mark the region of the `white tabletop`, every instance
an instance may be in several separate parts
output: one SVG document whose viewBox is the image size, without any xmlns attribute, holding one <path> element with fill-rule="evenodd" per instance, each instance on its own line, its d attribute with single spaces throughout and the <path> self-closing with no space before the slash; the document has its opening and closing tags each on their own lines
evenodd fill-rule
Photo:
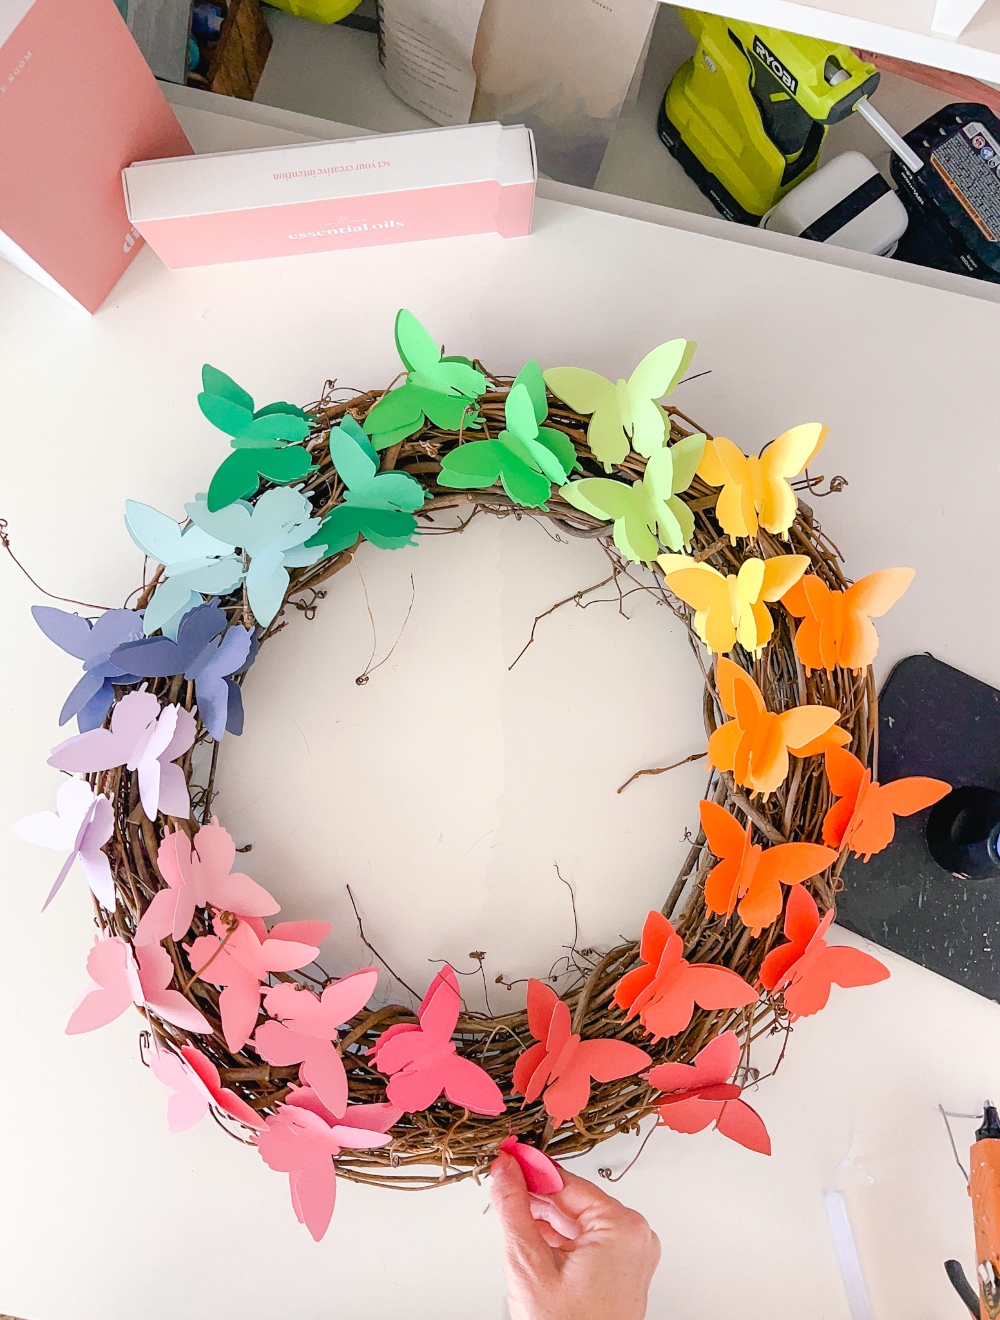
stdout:
<svg viewBox="0 0 1000 1320">
<path fill-rule="evenodd" d="M 678 334 L 697 339 L 703 377 L 684 388 L 683 404 L 710 429 L 755 448 L 794 422 L 822 418 L 832 429 L 819 470 L 848 477 L 846 490 L 816 506 L 854 576 L 897 563 L 917 568 L 915 586 L 881 623 L 880 676 L 899 657 L 921 650 L 1000 684 L 995 575 L 997 305 L 992 302 L 801 257 L 655 223 L 540 199 L 532 237 L 509 242 L 492 236 L 175 272 L 142 251 L 101 313 L 88 320 L 11 268 L 0 265 L 0 505 L 19 556 L 51 592 L 120 605 L 142 567 L 120 521 L 124 498 L 142 499 L 178 516 L 226 451 L 194 405 L 202 362 L 227 369 L 261 399 L 313 400 L 329 374 L 360 389 L 395 373 L 391 328 L 396 308 L 410 306 L 449 347 L 511 373 L 529 356 L 624 374 L 650 346 Z M 538 611 L 603 574 L 596 549 L 552 543 L 534 523 L 503 523 L 360 560 L 378 626 L 378 660 L 395 640 L 414 589 L 414 609 L 394 656 L 362 689 L 353 684 L 372 650 L 359 576 L 342 573 L 312 624 L 296 617 L 247 682 L 248 733 L 225 747 L 221 815 L 240 842 L 254 840 L 247 869 L 277 893 L 288 917 L 329 915 L 337 923 L 326 962 L 340 974 L 362 959 L 342 886 L 352 882 L 384 953 L 426 984 L 432 958 L 451 957 L 464 971 L 469 949 L 488 949 L 491 971 L 541 973 L 572 929 L 553 863 L 576 885 L 584 942 L 632 934 L 669 883 L 702 780 L 697 768 L 613 792 L 630 770 L 697 747 L 693 664 L 667 620 L 638 596 L 630 623 L 609 605 L 556 618 L 509 677 L 506 670 Z M 163 1090 L 139 1062 L 133 1014 L 88 1037 L 63 1035 L 92 934 L 89 900 L 77 875 L 43 918 L 38 911 L 55 861 L 0 828 L 5 914 L 0 933 L 5 1083 L 1 1091 L 4 1196 L 0 1201 L 0 1310 L 30 1320 L 233 1320 L 249 1314 L 460 1320 L 504 1314 L 496 1226 L 475 1183 L 414 1197 L 342 1183 L 333 1227 L 318 1247 L 292 1217 L 285 1180 L 207 1121 L 181 1137 L 166 1134 Z M 655 1317 L 845 1320 L 849 1314 L 822 1207 L 823 1189 L 844 1191 L 877 1320 L 942 1320 L 963 1314 L 941 1267 L 950 1255 L 972 1264 L 970 1206 L 936 1107 L 971 1111 L 1000 1090 L 1000 1008 L 889 954 L 892 979 L 880 987 L 836 994 L 826 1012 L 795 1027 L 783 1067 L 753 1098 L 772 1131 L 773 1157 L 753 1156 L 716 1135 L 656 1134 L 617 1192 L 649 1218 L 665 1245 L 650 1312 Z M 44 599 L 3 560 L 0 581 L 6 616 L 0 787 L 6 821 L 50 805 L 58 776 L 44 764 L 76 665 L 42 638 L 27 610 Z M 202 150 L 247 143 L 228 122 L 185 110 L 185 124 Z M 621 1137 L 576 1166 L 623 1170 L 637 1143 Z M 277 121 L 258 141 L 291 140 Z"/>
</svg>

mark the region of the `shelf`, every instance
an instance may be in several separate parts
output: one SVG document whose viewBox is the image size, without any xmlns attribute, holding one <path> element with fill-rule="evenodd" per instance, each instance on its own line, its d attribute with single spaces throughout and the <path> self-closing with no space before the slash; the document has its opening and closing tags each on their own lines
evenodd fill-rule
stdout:
<svg viewBox="0 0 1000 1320">
<path fill-rule="evenodd" d="M 958 40 L 942 36 L 930 30 L 935 0 L 842 0 L 820 6 L 789 0 L 698 0 L 698 7 L 707 12 L 753 22 L 960 73 L 1000 84 L 1000 0 L 987 0 Z"/>
</svg>

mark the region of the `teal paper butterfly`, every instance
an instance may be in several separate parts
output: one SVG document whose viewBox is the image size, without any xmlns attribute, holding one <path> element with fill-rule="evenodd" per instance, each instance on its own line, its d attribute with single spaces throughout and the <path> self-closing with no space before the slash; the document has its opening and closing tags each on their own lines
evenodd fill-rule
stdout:
<svg viewBox="0 0 1000 1320">
<path fill-rule="evenodd" d="M 537 362 L 531 361 L 518 373 L 505 402 L 505 428 L 495 440 L 473 440 L 460 445 L 445 455 L 437 481 L 439 485 L 453 488 L 486 489 L 500 481 L 511 500 L 525 507 L 545 508 L 553 483 L 562 484 L 579 464 L 573 444 L 564 433 L 540 425 L 547 415 L 545 384 Z"/>
<path fill-rule="evenodd" d="M 421 323 L 408 310 L 400 309 L 395 321 L 395 341 L 400 358 L 407 370 L 407 377 L 403 384 L 389 392 L 371 408 L 364 422 L 364 429 L 377 450 L 386 449 L 420 430 L 426 418 L 441 429 L 478 428 L 482 425 L 474 401 L 486 391 L 486 377 L 464 357 L 444 357 Z"/>
<path fill-rule="evenodd" d="M 660 552 L 658 540 L 676 553 L 689 543 L 694 531 L 694 518 L 690 508 L 677 496 L 690 485 L 703 454 L 706 438 L 702 433 L 685 437 L 675 445 L 654 450 L 646 465 L 644 476 L 631 484 L 607 478 L 587 478 L 561 487 L 560 494 L 571 505 L 601 520 L 614 520 L 614 543 L 625 557 L 634 562 L 650 563 Z"/>
<path fill-rule="evenodd" d="M 249 561 L 244 580 L 250 607 L 258 623 L 266 627 L 278 613 L 289 584 L 288 568 L 309 566 L 321 559 L 321 551 L 304 544 L 319 530 L 319 520 L 310 516 L 312 511 L 308 499 L 297 489 L 273 488 L 264 492 L 254 505 L 240 500 L 219 511 L 208 510 L 206 496 L 200 495 L 185 507 L 189 517 L 198 528 L 243 550 Z"/>
<path fill-rule="evenodd" d="M 207 364 L 202 371 L 203 390 L 198 397 L 199 408 L 209 421 L 228 435 L 234 451 L 221 465 L 212 478 L 207 497 L 208 511 L 219 511 L 237 500 L 248 498 L 256 493 L 263 478 L 280 485 L 302 480 L 312 469 L 311 457 L 306 450 L 293 443 L 308 438 L 311 428 L 308 416 L 302 409 L 285 402 L 277 402 L 255 411 L 253 398 L 225 373 Z"/>
<path fill-rule="evenodd" d="M 425 491 L 413 477 L 401 472 L 378 472 L 378 456 L 364 432 L 352 416 L 348 413 L 339 425 L 331 430 L 329 440 L 331 459 L 346 488 L 342 500 L 325 518 L 319 531 L 307 543 L 307 547 L 322 547 L 324 559 L 354 545 L 360 534 L 381 549 L 397 549 L 412 543 L 416 527 L 415 512 L 424 505 Z"/>
</svg>

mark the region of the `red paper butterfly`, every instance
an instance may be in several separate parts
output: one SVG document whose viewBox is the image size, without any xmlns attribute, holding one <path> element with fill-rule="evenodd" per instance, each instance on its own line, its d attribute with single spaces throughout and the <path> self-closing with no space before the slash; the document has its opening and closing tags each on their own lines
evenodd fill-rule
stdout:
<svg viewBox="0 0 1000 1320">
<path fill-rule="evenodd" d="M 833 908 L 820 920 L 817 904 L 807 890 L 798 887 L 789 894 L 783 930 L 789 942 L 774 949 L 764 960 L 760 974 L 761 983 L 772 995 L 782 991 L 790 1021 L 816 1013 L 827 1005 L 833 984 L 848 988 L 874 984 L 889 978 L 889 970 L 871 955 L 847 946 L 828 946 L 824 937 L 835 916 Z"/>
<path fill-rule="evenodd" d="M 589 1101 L 592 1080 L 607 1082 L 637 1073 L 652 1061 L 644 1050 L 621 1041 L 606 1039 L 583 1039 L 572 1031 L 569 1008 L 550 987 L 535 979 L 528 981 L 527 1006 L 529 1028 L 538 1043 L 530 1047 L 519 1057 L 513 1072 L 513 1088 L 529 1104 L 542 1096 L 545 1109 L 556 1127 L 577 1115 Z"/>
<path fill-rule="evenodd" d="M 398 1024 L 388 1028 L 369 1051 L 375 1067 L 390 1077 L 386 1093 L 389 1101 L 403 1111 L 412 1113 L 427 1109 L 443 1092 L 451 1103 L 480 1114 L 499 1115 L 505 1110 L 504 1098 L 497 1085 L 483 1068 L 458 1054 L 452 1036 L 460 1014 L 461 1000 L 455 971 L 447 963 L 436 976 L 418 1010 L 419 1024 Z"/>
<path fill-rule="evenodd" d="M 872 780 L 871 772 L 854 755 L 842 748 L 828 748 L 825 754 L 825 768 L 830 787 L 839 800 L 828 811 L 823 823 L 823 841 L 836 849 L 846 846 L 865 861 L 888 846 L 895 834 L 895 815 L 908 816 L 942 799 L 952 789 L 948 783 L 928 777 L 905 777 L 884 785 Z"/>
<path fill-rule="evenodd" d="M 666 1093 L 659 1102 L 657 1110 L 661 1124 L 681 1133 L 697 1133 L 715 1123 L 716 1129 L 725 1136 L 750 1149 L 767 1155 L 771 1153 L 770 1139 L 763 1121 L 755 1111 L 740 1098 L 741 1088 L 730 1081 L 738 1066 L 741 1051 L 737 1033 L 730 1031 L 715 1038 L 696 1055 L 691 1064 L 666 1063 L 653 1068 L 648 1075 L 649 1085 Z"/>
<path fill-rule="evenodd" d="M 707 1010 L 738 1008 L 754 1003 L 759 995 L 735 972 L 716 964 L 691 964 L 683 956 L 683 942 L 667 919 L 660 912 L 650 911 L 644 924 L 639 953 L 646 964 L 625 974 L 615 988 L 615 1002 L 630 1016 L 638 1014 L 643 1027 L 656 1039 L 671 1037 L 686 1029 L 692 1019 L 695 1003 Z"/>
</svg>

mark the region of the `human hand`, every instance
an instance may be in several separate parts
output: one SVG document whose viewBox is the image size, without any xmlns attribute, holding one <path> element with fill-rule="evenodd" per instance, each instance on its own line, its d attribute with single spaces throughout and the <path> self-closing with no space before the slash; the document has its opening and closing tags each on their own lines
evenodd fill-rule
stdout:
<svg viewBox="0 0 1000 1320">
<path fill-rule="evenodd" d="M 490 1196 L 502 1228 L 510 1320 L 644 1320 L 648 1290 L 660 1256 L 660 1243 L 644 1218 L 586 1180 L 562 1170 L 565 1189 L 546 1198 L 530 1196 L 517 1161 L 503 1151 L 491 1165 Z"/>
</svg>

